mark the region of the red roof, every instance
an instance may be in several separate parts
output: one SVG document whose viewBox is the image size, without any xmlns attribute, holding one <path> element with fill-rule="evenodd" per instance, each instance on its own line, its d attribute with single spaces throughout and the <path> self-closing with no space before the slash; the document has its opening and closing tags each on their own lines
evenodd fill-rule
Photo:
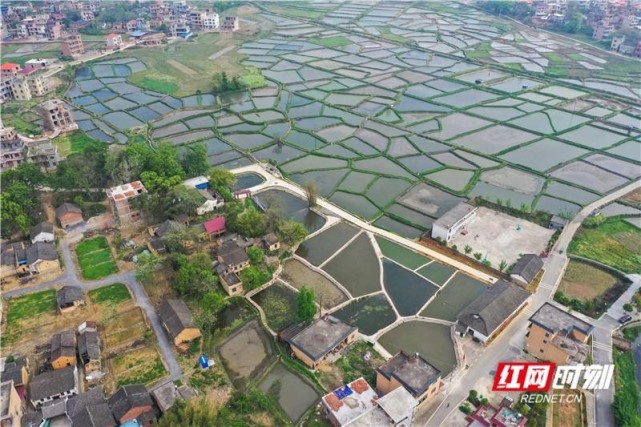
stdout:
<svg viewBox="0 0 641 427">
<path fill-rule="evenodd" d="M 16 68 L 20 68 L 19 64 L 13 63 L 5 63 L 0 66 L 0 70 L 12 70 Z"/>
<path fill-rule="evenodd" d="M 225 216 L 220 216 L 209 220 L 203 223 L 205 229 L 208 234 L 219 233 L 225 230 L 226 225 Z"/>
<path fill-rule="evenodd" d="M 108 40 L 109 39 L 112 39 L 118 36 L 114 33 L 111 33 L 106 36 Z"/>
</svg>

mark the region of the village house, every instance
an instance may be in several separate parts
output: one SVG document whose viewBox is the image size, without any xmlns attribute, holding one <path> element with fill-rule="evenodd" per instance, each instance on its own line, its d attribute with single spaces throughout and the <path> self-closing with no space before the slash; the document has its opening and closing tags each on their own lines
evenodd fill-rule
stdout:
<svg viewBox="0 0 641 427">
<path fill-rule="evenodd" d="M 553 215 L 548 226 L 549 228 L 561 230 L 562 229 L 568 224 L 568 220 L 557 215 Z"/>
<path fill-rule="evenodd" d="M 38 242 L 28 247 L 26 251 L 27 259 L 27 263 L 30 275 L 37 274 L 43 274 L 51 272 L 56 272 L 60 270 L 60 265 L 56 248 L 55 243 L 46 243 Z"/>
<path fill-rule="evenodd" d="M 17 275 L 21 277 L 30 275 L 28 264 L 27 253 L 28 244 L 25 242 L 15 242 L 1 245 L 0 249 L 1 251 L 1 256 L 0 260 L 1 264 L 1 277 L 4 278 L 10 276 Z"/>
<path fill-rule="evenodd" d="M 66 107 L 65 103 L 57 99 L 51 99 L 40 104 L 38 110 L 43 120 L 45 128 L 49 130 L 54 130 L 58 129 L 64 132 L 71 131 L 77 129 L 78 127 L 73 118 L 70 111 Z"/>
<path fill-rule="evenodd" d="M 149 426 L 157 417 L 157 412 L 149 393 L 144 385 L 136 384 L 132 385 L 127 385 L 122 387 L 108 399 L 108 404 L 117 423 L 121 425 L 133 420 L 137 421 L 138 425 L 145 426 Z"/>
<path fill-rule="evenodd" d="M 142 219 L 141 212 L 133 207 L 130 202 L 147 191 L 143 184 L 139 181 L 136 181 L 115 187 L 113 187 L 107 190 L 107 196 L 110 202 L 113 215 L 120 223 L 122 225 L 133 225 Z"/>
<path fill-rule="evenodd" d="M 84 46 L 81 35 L 75 31 L 71 33 L 66 35 L 62 38 L 61 45 L 61 50 L 63 55 L 70 57 L 76 57 L 82 55 L 85 51 Z"/>
<path fill-rule="evenodd" d="M 220 264 L 224 266 L 224 271 L 227 273 L 237 273 L 248 267 L 249 267 L 250 261 L 245 249 L 237 244 L 235 241 L 224 242 L 224 244 L 218 248 L 217 255 L 217 259 Z"/>
<path fill-rule="evenodd" d="M 71 422 L 72 427 L 80 426 L 95 427 L 114 427 L 118 425 L 105 398 L 103 386 L 99 385 L 92 388 L 81 394 L 69 398 L 66 403 L 66 413 Z"/>
<path fill-rule="evenodd" d="M 94 372 L 100 372 L 101 368 L 101 359 L 100 340 L 98 332 L 95 330 L 84 330 L 79 334 L 78 341 L 78 353 L 85 372 L 85 376 L 91 378 L 91 374 Z"/>
<path fill-rule="evenodd" d="M 217 29 L 219 26 L 219 15 L 215 11 L 208 9 L 200 11 L 191 11 L 190 15 L 189 15 L 191 27 L 196 30 L 201 31 L 211 31 Z"/>
<path fill-rule="evenodd" d="M 42 58 L 35 58 L 29 60 L 25 62 L 24 67 L 25 70 L 30 71 L 44 70 L 48 70 L 50 65 L 50 61 L 48 59 Z"/>
<path fill-rule="evenodd" d="M 244 293 L 244 289 L 242 281 L 238 275 L 234 272 L 226 273 L 222 270 L 219 275 L 220 281 L 223 288 L 228 294 L 230 296 L 242 295 Z"/>
<path fill-rule="evenodd" d="M 484 344 L 488 343 L 494 337 L 526 306 L 529 300 L 530 294 L 520 287 L 501 279 L 486 290 L 458 314 L 455 330 L 462 336 L 469 334 Z"/>
<path fill-rule="evenodd" d="M 13 169 L 25 161 L 25 146 L 23 141 L 18 136 L 13 128 L 0 128 L 0 151 L 1 155 L 0 160 L 0 172 L 10 169 Z M 0 99 L 5 99 L 4 97 L 0 97 Z"/>
<path fill-rule="evenodd" d="M 186 348 L 186 344 L 202 336 L 201 332 L 195 325 L 190 311 L 184 301 L 177 299 L 166 299 L 161 304 L 158 311 L 160 319 L 175 345 L 180 348 Z"/>
<path fill-rule="evenodd" d="M 65 229 L 79 225 L 85 223 L 82 214 L 82 210 L 77 205 L 70 203 L 66 202 L 56 208 L 55 213 L 56 219 L 61 228 Z"/>
<path fill-rule="evenodd" d="M 360 378 L 325 395 L 321 400 L 323 407 L 323 411 L 333 427 L 363 427 L 367 426 L 386 427 L 399 427 L 403 426 L 411 427 L 417 404 L 416 400 L 402 386 L 381 397 L 377 394 L 361 376 Z"/>
<path fill-rule="evenodd" d="M 111 33 L 106 36 L 106 45 L 107 49 L 110 49 L 115 50 L 120 49 L 120 48 L 122 44 L 122 39 L 121 35 L 113 33 Z"/>
<path fill-rule="evenodd" d="M 72 330 L 67 330 L 53 335 L 51 342 L 51 348 L 50 363 L 54 369 L 62 369 L 67 367 L 76 365 L 76 333 Z"/>
<path fill-rule="evenodd" d="M 226 232 L 226 220 L 224 216 L 218 216 L 204 222 L 203 225 L 205 231 L 208 235 L 212 239 L 220 236 Z"/>
<path fill-rule="evenodd" d="M 29 386 L 29 394 L 32 405 L 37 409 L 41 407 L 44 403 L 52 401 L 56 399 L 63 399 L 78 394 L 79 391 L 76 366 L 68 366 L 61 369 L 56 369 L 34 376 Z"/>
<path fill-rule="evenodd" d="M 20 69 L 14 74 L 15 69 L 11 63 L 11 66 L 4 70 L 3 75 L 8 76 L 2 79 L 2 93 L 3 99 L 7 99 L 11 98 L 20 101 L 28 101 L 35 97 L 43 96 L 49 91 L 48 80 L 44 75 L 35 68 L 25 69 Z"/>
<path fill-rule="evenodd" d="M 159 47 L 163 45 L 163 43 L 166 39 L 165 33 L 161 33 L 155 32 L 157 33 L 145 33 L 139 36 L 140 37 L 135 37 L 135 41 L 137 45 L 148 47 Z"/>
<path fill-rule="evenodd" d="M 310 369 L 315 370 L 326 358 L 330 353 L 335 353 L 351 343 L 356 339 L 358 332 L 358 328 L 347 324 L 331 316 L 328 315 L 316 320 L 308 326 L 302 324 L 292 325 L 279 333 L 280 339 L 285 342 L 288 352 L 300 360 Z"/>
<path fill-rule="evenodd" d="M 442 385 L 441 376 L 441 371 L 432 365 L 417 353 L 413 356 L 401 351 L 377 369 L 376 384 L 376 388 L 380 393 L 384 395 L 400 387 L 405 388 L 418 402 L 419 407 L 426 404 L 436 395 Z"/>
<path fill-rule="evenodd" d="M 262 240 L 263 248 L 268 252 L 273 252 L 279 250 L 281 246 L 280 241 L 280 240 L 276 235 L 275 233 L 270 233 L 266 235 L 262 238 Z"/>
<path fill-rule="evenodd" d="M 29 365 L 27 357 L 16 357 L 14 361 L 10 362 L 6 362 L 6 358 L 0 359 L 2 367 L 0 370 L 2 373 L 1 377 L 3 381 L 12 381 L 17 393 L 23 402 L 26 400 L 27 392 L 26 388 L 29 382 Z"/>
<path fill-rule="evenodd" d="M 467 416 L 472 420 L 468 426 L 479 427 L 525 427 L 528 419 L 513 409 L 506 405 L 502 405 L 497 408 L 491 405 L 483 405 L 478 407 L 475 411 Z"/>
<path fill-rule="evenodd" d="M 516 283 L 526 288 L 539 274 L 543 268 L 543 262 L 540 257 L 534 254 L 524 254 L 520 258 L 513 267 L 510 273 L 510 278 Z"/>
<path fill-rule="evenodd" d="M 470 222 L 472 218 L 476 215 L 477 208 L 466 203 L 461 202 L 438 218 L 432 225 L 431 237 L 434 239 L 439 239 L 444 242 L 449 242 L 456 234 L 460 229 Z"/>
<path fill-rule="evenodd" d="M 55 241 L 54 228 L 52 223 L 46 222 L 42 222 L 31 228 L 30 233 L 30 238 L 32 243 L 34 244 L 39 242 L 44 243 L 51 243 Z"/>
<path fill-rule="evenodd" d="M 56 294 L 57 306 L 58 311 L 62 314 L 73 311 L 81 305 L 85 305 L 84 296 L 82 288 L 75 286 L 64 286 L 58 290 Z"/>
<path fill-rule="evenodd" d="M 186 401 L 196 397 L 198 395 L 195 389 L 192 388 L 185 385 L 177 386 L 172 382 L 168 382 L 156 388 L 151 393 L 161 412 L 164 413 L 174 405 L 176 401 L 182 400 Z"/>
<path fill-rule="evenodd" d="M 589 352 L 590 346 L 586 343 L 595 327 L 562 309 L 550 303 L 546 303 L 529 318 L 530 323 L 526 337 L 525 350 L 533 356 L 539 359 L 552 362 L 559 365 L 583 363 Z"/>
<path fill-rule="evenodd" d="M 236 16 L 229 16 L 224 18 L 223 23 L 221 27 L 221 30 L 227 32 L 232 32 L 237 31 L 240 29 L 239 22 L 239 18 Z"/>
<path fill-rule="evenodd" d="M 55 171 L 60 160 L 57 147 L 51 140 L 47 139 L 41 139 L 43 140 L 31 141 L 26 142 L 27 150 L 26 158 L 28 162 L 35 163 L 45 172 L 51 172 Z"/>
<path fill-rule="evenodd" d="M 23 413 L 22 402 L 20 397 L 15 387 L 13 380 L 5 380 L 3 377 L 3 381 L 0 385 L 0 426 L 5 427 L 17 427 L 21 425 L 21 418 Z"/>
</svg>

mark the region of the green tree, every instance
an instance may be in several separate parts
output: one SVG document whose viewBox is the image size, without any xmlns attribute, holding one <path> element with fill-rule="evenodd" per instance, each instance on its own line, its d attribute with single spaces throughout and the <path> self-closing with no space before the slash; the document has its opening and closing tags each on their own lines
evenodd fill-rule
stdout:
<svg viewBox="0 0 641 427">
<path fill-rule="evenodd" d="M 179 184 L 170 189 L 166 197 L 166 204 L 165 213 L 167 218 L 175 219 L 182 215 L 192 216 L 196 215 L 197 208 L 204 204 L 205 198 L 194 188 L 190 188 Z"/>
<path fill-rule="evenodd" d="M 204 143 L 188 144 L 181 158 L 181 164 L 187 177 L 193 177 L 206 174 L 210 168 L 208 161 L 207 148 Z"/>
<path fill-rule="evenodd" d="M 200 300 L 200 305 L 201 309 L 198 317 L 198 321 L 202 329 L 209 329 L 213 327 L 218 317 L 218 315 L 227 305 L 227 301 L 222 293 L 216 290 L 209 290 L 204 294 Z"/>
<path fill-rule="evenodd" d="M 257 264 L 262 262 L 264 258 L 264 254 L 263 250 L 257 247 L 252 246 L 247 249 L 247 254 L 252 264 Z"/>
<path fill-rule="evenodd" d="M 314 182 L 310 181 L 304 185 L 304 188 L 309 207 L 315 207 L 317 204 L 318 192 L 318 188 L 317 186 Z"/>
<path fill-rule="evenodd" d="M 189 401 L 178 399 L 169 410 L 164 413 L 162 417 L 158 420 L 156 425 L 160 427 L 188 426 L 193 427 L 208 427 L 217 425 L 217 418 L 215 410 L 207 403 L 205 398 L 196 401 L 194 400 Z"/>
<path fill-rule="evenodd" d="M 623 306 L 624 311 L 629 312 L 635 311 L 634 310 L 634 306 L 630 303 L 625 303 Z"/>
<path fill-rule="evenodd" d="M 240 277 L 246 290 L 251 290 L 257 288 L 266 283 L 272 278 L 272 274 L 267 268 L 263 266 L 259 267 L 255 266 L 250 266 L 250 267 L 243 269 L 239 274 Z"/>
<path fill-rule="evenodd" d="M 303 286 L 300 290 L 297 299 L 297 319 L 302 322 L 312 321 L 314 319 L 316 312 L 315 298 L 314 289 Z"/>
<path fill-rule="evenodd" d="M 211 268 L 211 259 L 206 253 L 198 253 L 180 267 L 174 281 L 175 288 L 181 296 L 185 296 L 195 298 L 200 298 L 209 291 L 214 289 L 218 281 Z"/>
<path fill-rule="evenodd" d="M 465 245 L 464 250 L 465 254 L 469 255 L 473 250 L 473 248 L 469 245 Z"/>
<path fill-rule="evenodd" d="M 508 265 L 506 261 L 502 259 L 499 265 L 499 271 L 503 272 L 507 267 Z"/>
<path fill-rule="evenodd" d="M 170 189 L 180 183 L 181 183 L 182 179 L 181 175 L 166 176 L 160 175 L 153 171 L 145 171 L 140 174 L 141 180 L 146 189 L 150 192 L 155 193 L 157 192 L 164 193 L 168 192 Z"/>
<path fill-rule="evenodd" d="M 482 257 L 483 256 L 481 252 L 475 252 L 473 255 L 475 259 L 480 261 Z"/>
<path fill-rule="evenodd" d="M 292 220 L 281 222 L 277 228 L 277 232 L 282 242 L 288 245 L 293 246 L 303 241 L 307 236 L 308 232 L 304 225 L 296 221 Z"/>
<path fill-rule="evenodd" d="M 141 282 L 149 284 L 152 283 L 155 271 L 157 270 L 161 262 L 161 257 L 150 253 L 143 253 L 138 256 L 136 267 L 136 279 Z"/>
<path fill-rule="evenodd" d="M 264 235 L 266 232 L 266 225 L 265 216 L 254 207 L 250 206 L 237 216 L 235 227 L 237 232 L 246 237 L 258 237 Z"/>
<path fill-rule="evenodd" d="M 231 188 L 235 184 L 236 180 L 236 176 L 231 172 L 225 169 L 221 168 L 212 168 L 209 174 L 209 185 L 213 188 L 217 190 L 223 187 Z"/>
</svg>

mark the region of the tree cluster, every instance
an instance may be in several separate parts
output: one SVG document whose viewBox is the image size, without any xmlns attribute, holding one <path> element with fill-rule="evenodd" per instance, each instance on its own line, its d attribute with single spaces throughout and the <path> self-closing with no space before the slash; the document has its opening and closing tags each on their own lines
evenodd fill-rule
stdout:
<svg viewBox="0 0 641 427">
<path fill-rule="evenodd" d="M 234 76 L 230 79 L 225 71 L 214 75 L 212 80 L 213 84 L 213 91 L 216 93 L 221 93 L 241 90 L 246 87 L 245 83 L 237 76 Z"/>
<path fill-rule="evenodd" d="M 31 163 L 22 163 L 16 169 L 7 171 L 2 174 L 2 191 L 0 194 L 0 213 L 2 237 L 9 237 L 16 233 L 26 234 L 32 226 L 41 220 L 40 199 L 40 195 L 38 188 L 45 183 L 45 176 L 41 171 L 39 167 Z"/>
<path fill-rule="evenodd" d="M 303 286 L 300 290 L 297 297 L 297 317 L 298 321 L 304 322 L 308 322 L 313 320 L 316 314 L 315 294 L 313 289 Z"/>
</svg>

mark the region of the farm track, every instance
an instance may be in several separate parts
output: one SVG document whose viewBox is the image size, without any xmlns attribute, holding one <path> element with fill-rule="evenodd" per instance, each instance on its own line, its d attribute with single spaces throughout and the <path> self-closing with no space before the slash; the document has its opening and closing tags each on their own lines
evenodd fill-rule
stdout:
<svg viewBox="0 0 641 427">
<path fill-rule="evenodd" d="M 173 381 L 182 378 L 182 372 L 173 351 L 173 346 L 163 328 L 161 322 L 142 285 L 136 280 L 135 272 L 127 272 L 115 274 L 102 279 L 90 281 L 84 280 L 78 277 L 73 257 L 69 246 L 71 237 L 67 236 L 61 240 L 61 252 L 66 268 L 64 273 L 56 279 L 34 286 L 21 288 L 3 293 L 3 298 L 8 299 L 49 289 L 64 285 L 80 286 L 86 292 L 116 283 L 123 283 L 128 287 L 136 303 L 145 313 L 157 337 L 158 347 L 169 373 L 169 380 Z"/>
</svg>

